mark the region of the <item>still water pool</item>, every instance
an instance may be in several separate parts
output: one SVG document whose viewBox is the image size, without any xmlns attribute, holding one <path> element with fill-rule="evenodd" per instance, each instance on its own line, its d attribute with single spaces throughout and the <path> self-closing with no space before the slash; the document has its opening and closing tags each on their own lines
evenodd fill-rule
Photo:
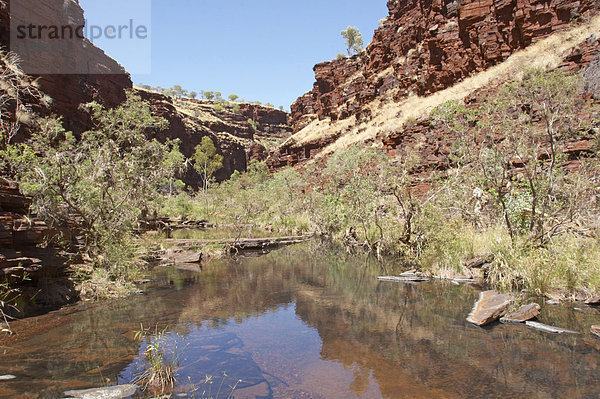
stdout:
<svg viewBox="0 0 600 399">
<path fill-rule="evenodd" d="M 166 331 L 167 345 L 179 354 L 176 392 L 182 397 L 295 398 L 600 398 L 600 342 L 588 334 L 590 324 L 600 324 L 600 314 L 592 308 L 544 307 L 540 321 L 579 331 L 580 335 L 560 336 L 534 331 L 522 326 L 497 325 L 483 330 L 464 321 L 478 295 L 477 288 L 436 282 L 418 285 L 378 282 L 376 276 L 393 270 L 368 259 L 348 257 L 345 253 L 314 242 L 279 250 L 262 257 L 215 260 L 199 274 L 162 268 L 156 270 L 153 282 L 144 294 L 110 302 L 81 304 L 39 317 L 12 323 L 17 335 L 0 339 L 0 375 L 13 374 L 17 379 L 0 382 L 0 398 L 59 398 L 65 390 L 131 382 L 144 369 L 144 350 L 151 339 L 141 342 L 134 336 L 140 325 Z"/>
</svg>

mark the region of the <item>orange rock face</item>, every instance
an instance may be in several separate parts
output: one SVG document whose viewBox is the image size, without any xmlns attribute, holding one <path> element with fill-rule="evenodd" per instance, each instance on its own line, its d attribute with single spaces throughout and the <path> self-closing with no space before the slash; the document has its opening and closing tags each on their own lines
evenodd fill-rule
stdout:
<svg viewBox="0 0 600 399">
<path fill-rule="evenodd" d="M 375 98 L 391 97 L 398 100 L 411 94 L 426 95 L 449 87 L 473 74 L 484 70 L 503 61 L 513 53 L 567 26 L 572 22 L 593 10 L 594 0 L 573 1 L 569 0 L 546 1 L 530 0 L 478 0 L 456 1 L 396 0 L 388 2 L 389 15 L 381 27 L 375 32 L 373 40 L 364 53 L 352 58 L 318 64 L 314 68 L 316 81 L 312 90 L 297 100 L 292 106 L 292 121 L 298 131 L 314 117 L 321 119 L 329 117 L 333 120 L 344 119 L 351 115 L 361 115 L 366 104 Z M 572 62 L 584 61 L 589 54 L 573 54 Z"/>
</svg>

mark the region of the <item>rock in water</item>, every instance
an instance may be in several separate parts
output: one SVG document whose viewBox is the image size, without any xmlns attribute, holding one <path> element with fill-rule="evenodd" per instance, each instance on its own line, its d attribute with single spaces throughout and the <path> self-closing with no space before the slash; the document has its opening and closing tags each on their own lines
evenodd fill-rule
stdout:
<svg viewBox="0 0 600 399">
<path fill-rule="evenodd" d="M 481 326 L 487 325 L 496 321 L 501 317 L 505 315 L 508 309 L 515 300 L 512 296 L 505 294 L 500 294 L 495 291 L 486 291 L 480 293 L 479 299 L 475 304 L 473 309 L 469 315 L 467 321 L 476 325 Z"/>
<path fill-rule="evenodd" d="M 1 376 L 0 377 L 0 381 L 4 381 L 16 379 L 16 376 L 12 375 L 3 375 Z"/>
<path fill-rule="evenodd" d="M 578 332 L 557 327 L 547 325 L 542 323 L 531 321 L 527 321 L 526 324 L 529 327 L 540 331 L 557 334 L 578 334 Z"/>
<path fill-rule="evenodd" d="M 392 282 L 415 283 L 426 282 L 430 282 L 429 278 L 422 276 L 415 275 L 413 276 L 382 276 L 378 277 L 378 281 Z"/>
<path fill-rule="evenodd" d="M 500 321 L 503 323 L 514 324 L 523 323 L 536 317 L 540 314 L 541 306 L 536 303 L 532 303 L 520 307 L 517 311 L 511 313 L 501 318 Z"/>
<path fill-rule="evenodd" d="M 591 327 L 591 333 L 597 337 L 600 338 L 600 325 L 595 325 Z"/>
<path fill-rule="evenodd" d="M 138 385 L 129 384 L 127 385 L 113 386 L 95 389 L 77 390 L 68 391 L 63 394 L 68 397 L 83 399 L 119 399 L 132 397 L 138 393 Z"/>
</svg>

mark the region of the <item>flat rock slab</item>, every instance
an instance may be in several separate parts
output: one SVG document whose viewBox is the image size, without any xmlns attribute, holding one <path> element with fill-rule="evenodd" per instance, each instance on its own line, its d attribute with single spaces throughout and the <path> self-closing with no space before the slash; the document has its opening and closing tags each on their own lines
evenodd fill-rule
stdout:
<svg viewBox="0 0 600 399">
<path fill-rule="evenodd" d="M 82 399 L 119 399 L 132 397 L 138 393 L 138 385 L 129 384 L 127 385 L 114 386 L 95 389 L 77 390 L 68 391 L 63 394 L 68 397 Z"/>
<path fill-rule="evenodd" d="M 591 333 L 595 336 L 599 338 L 600 338 L 600 325 L 595 325 L 591 327 Z"/>
<path fill-rule="evenodd" d="M 510 324 L 516 324 L 523 323 L 529 320 L 536 318 L 540 314 L 541 306 L 536 303 L 532 303 L 525 305 L 521 306 L 518 310 L 507 315 L 501 318 L 499 322 Z"/>
<path fill-rule="evenodd" d="M 539 322 L 531 321 L 527 321 L 526 324 L 529 327 L 540 331 L 557 334 L 578 334 L 578 332 L 557 327 L 547 325 Z"/>
<path fill-rule="evenodd" d="M 16 376 L 12 375 L 1 375 L 0 377 L 0 381 L 4 381 L 16 379 Z"/>
<path fill-rule="evenodd" d="M 496 321 L 501 317 L 505 315 L 508 309 L 513 304 L 514 299 L 511 295 L 501 294 L 495 291 L 486 291 L 480 293 L 479 299 L 475 304 L 467 319 L 467 321 L 479 326 L 484 326 Z"/>
<path fill-rule="evenodd" d="M 431 280 L 427 277 L 414 275 L 415 276 L 382 276 L 378 277 L 378 281 L 395 282 L 414 283 L 427 282 Z"/>
<path fill-rule="evenodd" d="M 472 278 L 454 278 L 450 280 L 452 283 L 459 284 L 472 284 L 480 282 L 476 279 Z"/>
</svg>

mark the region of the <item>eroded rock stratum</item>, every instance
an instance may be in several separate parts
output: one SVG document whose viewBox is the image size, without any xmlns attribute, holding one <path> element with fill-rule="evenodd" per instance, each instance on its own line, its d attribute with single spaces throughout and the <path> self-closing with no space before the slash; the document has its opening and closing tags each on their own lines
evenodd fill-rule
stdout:
<svg viewBox="0 0 600 399">
<path fill-rule="evenodd" d="M 292 106 L 292 122 L 297 133 L 270 156 L 269 164 L 273 169 L 296 164 L 314 157 L 325 149 L 329 152 L 356 142 L 382 142 L 389 150 L 411 142 L 403 139 L 405 123 L 420 117 L 445 100 L 463 99 L 481 89 L 494 86 L 499 78 L 509 79 L 528 66 L 563 66 L 572 70 L 587 65 L 598 53 L 597 33 L 600 27 L 599 21 L 595 17 L 599 2 L 592 0 L 573 1 L 569 0 L 544 1 L 528 0 L 473 0 L 459 1 L 393 0 L 388 2 L 389 15 L 375 32 L 373 40 L 363 53 L 351 58 L 317 64 L 314 68 L 316 80 L 312 90 L 301 97 Z M 429 157 L 438 155 L 433 145 L 427 150 Z M 427 126 L 416 125 L 416 130 L 427 131 Z M 405 136 L 416 136 L 409 131 Z M 436 132 L 427 132 L 436 137 Z M 521 50 L 527 50 L 514 57 Z"/>
</svg>

